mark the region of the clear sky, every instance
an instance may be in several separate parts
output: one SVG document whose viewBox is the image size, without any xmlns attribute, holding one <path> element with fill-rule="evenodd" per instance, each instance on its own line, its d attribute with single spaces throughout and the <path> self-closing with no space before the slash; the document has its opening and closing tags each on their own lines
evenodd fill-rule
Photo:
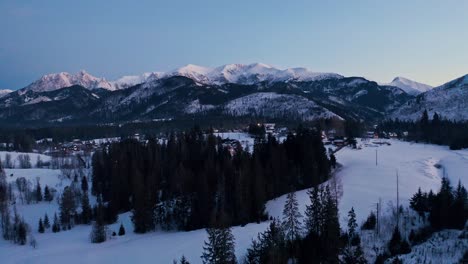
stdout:
<svg viewBox="0 0 468 264">
<path fill-rule="evenodd" d="M 387 1 L 371 0 L 314 1 L 310 0 L 227 0 L 187 0 L 143 1 L 65 0 L 0 0 L 0 89 L 17 89 L 25 86 L 44 74 L 63 71 L 74 72 L 84 69 L 96 76 L 114 79 L 123 75 L 138 74 L 150 71 L 167 71 L 190 63 L 206 66 L 217 66 L 225 64 L 261 62 L 281 68 L 292 67 L 306 67 L 315 71 L 334 72 L 349 76 L 361 76 L 381 82 L 389 82 L 397 75 L 434 85 L 438 85 L 468 73 L 468 1 L 398 0 Z"/>
</svg>

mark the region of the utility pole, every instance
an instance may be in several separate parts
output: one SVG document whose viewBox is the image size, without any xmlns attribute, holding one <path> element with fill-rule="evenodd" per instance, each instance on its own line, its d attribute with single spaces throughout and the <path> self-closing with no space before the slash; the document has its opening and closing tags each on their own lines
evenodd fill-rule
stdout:
<svg viewBox="0 0 468 264">
<path fill-rule="evenodd" d="M 378 164 L 378 150 L 376 147 L 375 154 L 375 161 L 377 167 Z"/>
</svg>

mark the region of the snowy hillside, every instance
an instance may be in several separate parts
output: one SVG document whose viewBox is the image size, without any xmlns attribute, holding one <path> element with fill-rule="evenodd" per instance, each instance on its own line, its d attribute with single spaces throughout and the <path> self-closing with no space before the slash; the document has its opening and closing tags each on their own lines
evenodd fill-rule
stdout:
<svg viewBox="0 0 468 264">
<path fill-rule="evenodd" d="M 2 89 L 4 90 L 0 90 L 0 98 L 14 91 L 7 89 Z"/>
<path fill-rule="evenodd" d="M 425 84 L 413 81 L 403 77 L 395 77 L 392 82 L 387 85 L 398 87 L 407 93 L 413 95 L 417 95 L 424 92 L 428 91 L 434 87 Z"/>
<path fill-rule="evenodd" d="M 225 106 L 224 111 L 228 114 L 236 116 L 250 115 L 259 116 L 263 116 L 273 118 L 279 118 L 287 116 L 291 118 L 295 118 L 301 120 L 311 120 L 325 118 L 340 117 L 328 110 L 301 96 L 293 95 L 287 95 L 272 93 L 257 93 L 242 97 L 241 97 L 231 101 Z"/>
<path fill-rule="evenodd" d="M 246 65 L 242 64 L 229 64 L 214 68 L 210 68 L 194 65 L 188 65 L 168 73 L 166 74 L 169 76 L 175 76 L 179 75 L 191 78 L 201 83 L 210 84 L 222 84 L 226 83 L 249 84 L 255 84 L 261 82 L 273 83 L 276 82 L 301 81 L 310 81 L 331 78 L 341 78 L 344 76 L 332 73 L 321 73 L 313 72 L 305 68 L 290 68 L 283 70 L 278 69 L 262 63 L 255 63 Z"/>
<path fill-rule="evenodd" d="M 44 75 L 38 80 L 29 85 L 22 89 L 24 92 L 28 91 L 41 92 L 48 91 L 52 91 L 58 89 L 75 85 L 79 85 L 89 89 L 102 88 L 110 90 L 114 90 L 113 86 L 106 79 L 102 78 L 97 78 L 83 70 L 75 74 L 72 74 L 65 72 Z"/>
<path fill-rule="evenodd" d="M 421 94 L 417 97 L 401 107 L 391 114 L 391 118 L 395 118 L 411 120 L 415 120 L 421 117 L 422 112 L 426 109 L 429 113 L 429 117 L 432 118 L 433 114 L 436 112 L 444 118 L 455 120 L 468 120 L 468 111 L 466 111 L 468 104 L 468 74 Z"/>
<path fill-rule="evenodd" d="M 355 208 L 359 224 L 374 207 L 380 197 L 383 205 L 396 202 L 396 170 L 398 169 L 400 177 L 400 202 L 404 205 L 408 205 L 408 199 L 420 187 L 424 190 L 438 190 L 443 167 L 453 183 L 460 179 L 467 186 L 468 180 L 464 169 L 468 166 L 468 150 L 458 151 L 451 151 L 446 147 L 389 140 L 390 146 L 384 145 L 380 146 L 370 142 L 358 142 L 363 148 L 359 150 L 344 148 L 337 153 L 337 159 L 342 166 L 335 175 L 335 180 L 331 180 L 329 184 L 336 182 L 342 195 L 339 207 L 341 225 L 345 227 L 346 215 L 351 207 Z M 0 254 L 4 263 L 110 263 L 127 263 L 131 260 L 136 263 L 156 262 L 161 263 L 171 263 L 173 259 L 178 259 L 184 254 L 191 263 L 201 263 L 202 244 L 207 238 L 205 230 L 198 230 L 187 232 L 165 232 L 159 231 L 142 235 L 132 233 L 131 213 L 120 214 L 118 222 L 108 227 L 112 231 L 116 231 L 121 222 L 126 227 L 127 235 L 120 237 L 114 237 L 102 244 L 93 244 L 89 242 L 90 226 L 79 225 L 71 230 L 58 233 L 47 231 L 43 234 L 37 233 L 37 220 L 47 212 L 49 216 L 58 211 L 58 205 L 56 201 L 27 205 L 18 205 L 17 208 L 31 227 L 38 244 L 36 249 L 26 246 L 18 246 L 0 239 Z M 69 182 L 60 175 L 60 171 L 44 169 L 7 169 L 8 181 L 13 182 L 18 176 L 31 178 L 40 177 L 41 184 L 52 186 L 60 192 Z M 236 242 L 236 254 L 239 260 L 242 260 L 253 238 L 260 232 L 267 228 L 268 222 L 257 224 L 253 223 L 242 227 L 232 227 Z M 266 209 L 272 217 L 281 217 L 286 195 L 267 202 Z M 296 192 L 300 208 L 302 212 L 309 200 L 306 190 Z M 440 240 L 442 236 L 450 237 L 450 235 L 439 234 L 434 237 L 434 243 Z M 378 150 L 378 165 L 375 164 L 375 154 Z M 409 263 L 416 263 L 408 256 Z M 440 170 L 433 165 L 441 164 Z M 416 248 L 417 252 L 425 250 Z M 80 257 L 70 258 L 71 255 Z"/>
<path fill-rule="evenodd" d="M 260 63 L 248 64 L 250 65 L 236 64 L 229 64 L 214 68 L 205 67 L 191 64 L 184 66 L 168 72 L 152 72 L 131 76 L 125 76 L 113 81 L 108 81 L 103 78 L 94 77 L 85 71 L 81 71 L 75 74 L 64 72 L 44 75 L 38 80 L 25 87 L 24 90 L 37 92 L 50 91 L 74 85 L 79 85 L 89 89 L 102 88 L 109 90 L 116 90 L 128 88 L 135 85 L 163 78 L 175 76 L 182 76 L 190 78 L 197 82 L 205 84 L 223 84 L 227 83 L 248 84 L 255 84 L 261 82 L 273 83 L 276 82 L 299 81 L 311 81 L 332 78 L 342 78 L 343 76 L 333 73 L 323 73 L 313 72 L 305 68 L 291 68 L 282 70 Z"/>
</svg>

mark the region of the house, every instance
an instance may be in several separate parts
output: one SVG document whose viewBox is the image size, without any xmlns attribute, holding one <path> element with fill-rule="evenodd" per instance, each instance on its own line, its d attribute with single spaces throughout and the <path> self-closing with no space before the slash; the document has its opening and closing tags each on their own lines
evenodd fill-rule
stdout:
<svg viewBox="0 0 468 264">
<path fill-rule="evenodd" d="M 272 133 L 276 130 L 275 129 L 276 124 L 274 123 L 265 123 L 264 126 L 267 134 L 268 133 Z"/>
</svg>

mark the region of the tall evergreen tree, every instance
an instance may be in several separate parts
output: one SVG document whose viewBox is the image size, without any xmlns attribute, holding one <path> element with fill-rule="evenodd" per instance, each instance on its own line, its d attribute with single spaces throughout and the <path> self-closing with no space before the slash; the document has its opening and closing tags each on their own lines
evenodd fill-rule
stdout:
<svg viewBox="0 0 468 264">
<path fill-rule="evenodd" d="M 107 229 L 104 223 L 104 207 L 101 200 L 100 196 L 98 196 L 96 218 L 93 224 L 92 229 L 90 236 L 91 242 L 94 243 L 101 243 L 107 240 Z"/>
<path fill-rule="evenodd" d="M 88 224 L 91 222 L 92 214 L 92 209 L 89 200 L 88 194 L 89 193 L 85 192 L 82 194 L 81 205 L 82 210 L 81 215 L 81 220 L 83 224 Z"/>
<path fill-rule="evenodd" d="M 44 189 L 44 200 L 49 202 L 53 200 L 53 197 L 50 191 L 48 186 L 46 185 Z"/>
<path fill-rule="evenodd" d="M 302 230 L 302 226 L 300 220 L 302 218 L 302 214 L 299 211 L 298 204 L 295 192 L 287 193 L 286 200 L 283 211 L 283 229 L 285 233 L 287 240 L 291 242 L 301 237 Z"/>
<path fill-rule="evenodd" d="M 42 196 L 42 191 L 39 180 L 37 180 L 36 189 L 36 201 L 38 202 L 42 201 L 43 197 Z"/>
<path fill-rule="evenodd" d="M 125 235 L 125 229 L 122 223 L 119 228 L 118 235 L 121 236 Z"/>
<path fill-rule="evenodd" d="M 46 213 L 44 217 L 44 228 L 46 229 L 50 228 L 50 221 L 48 216 L 47 213 Z"/>
<path fill-rule="evenodd" d="M 350 243 L 353 246 L 360 244 L 360 238 L 356 231 L 358 226 L 357 223 L 356 219 L 356 215 L 353 206 L 350 211 L 348 213 L 348 235 Z"/>
<path fill-rule="evenodd" d="M 54 215 L 54 220 L 52 226 L 52 232 L 57 233 L 58 231 L 59 233 L 61 229 L 59 220 L 56 213 Z"/>
<path fill-rule="evenodd" d="M 75 196 L 73 191 L 71 187 L 67 186 L 68 187 L 65 187 L 61 198 L 60 205 L 60 217 L 61 225 L 64 227 L 73 226 L 73 218 L 76 213 L 76 208 L 77 208 L 75 200 Z"/>
<path fill-rule="evenodd" d="M 39 220 L 38 228 L 38 232 L 40 233 L 44 233 L 45 231 L 44 225 L 41 217 Z"/>
<path fill-rule="evenodd" d="M 237 262 L 235 255 L 235 244 L 234 237 L 231 232 L 231 229 L 223 227 L 224 228 L 207 228 L 206 230 L 208 234 L 208 241 L 205 241 L 203 249 L 203 253 L 201 257 L 204 264 L 233 264 Z"/>
<path fill-rule="evenodd" d="M 306 218 L 305 223 L 307 232 L 308 234 L 313 233 L 317 235 L 321 234 L 320 233 L 322 220 L 321 221 L 323 209 L 322 207 L 322 203 L 320 199 L 321 196 L 320 191 L 320 187 L 316 186 L 308 191 L 309 198 L 310 200 L 310 204 L 306 206 L 306 212 L 305 210 Z"/>
</svg>

